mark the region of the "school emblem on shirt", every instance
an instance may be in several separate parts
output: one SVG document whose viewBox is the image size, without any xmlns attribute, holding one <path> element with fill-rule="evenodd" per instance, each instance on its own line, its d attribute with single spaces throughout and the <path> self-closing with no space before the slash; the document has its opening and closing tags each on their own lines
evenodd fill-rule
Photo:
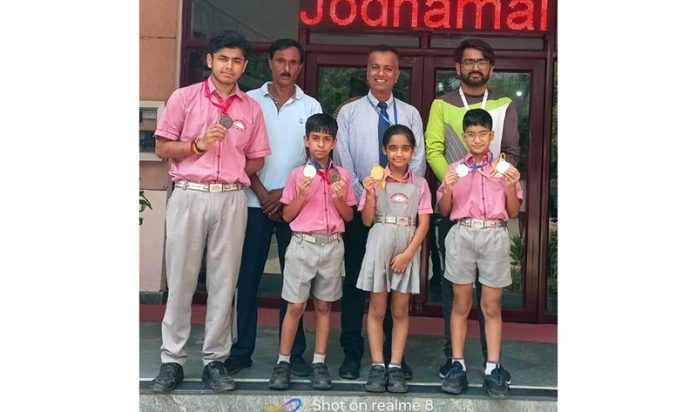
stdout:
<svg viewBox="0 0 696 412">
<path fill-rule="evenodd" d="M 244 123 L 240 120 L 236 120 L 232 122 L 232 127 L 239 130 L 243 131 L 246 127 Z"/>
<path fill-rule="evenodd" d="M 390 198 L 391 203 L 395 203 L 408 204 L 409 199 L 407 195 L 402 193 L 394 193 Z"/>
<path fill-rule="evenodd" d="M 304 124 L 304 119 L 303 118 L 299 118 L 299 124 Z"/>
</svg>

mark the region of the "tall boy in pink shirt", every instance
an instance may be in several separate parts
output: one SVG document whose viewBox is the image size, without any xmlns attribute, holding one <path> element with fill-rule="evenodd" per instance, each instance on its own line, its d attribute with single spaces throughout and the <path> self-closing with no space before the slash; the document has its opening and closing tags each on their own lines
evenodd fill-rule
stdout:
<svg viewBox="0 0 696 412">
<path fill-rule="evenodd" d="M 484 109 L 471 109 L 463 117 L 463 133 L 469 152 L 464 158 L 449 165 L 443 182 L 437 192 L 439 211 L 444 216 L 450 215 L 450 220 L 459 222 L 449 231 L 445 241 L 446 249 L 445 278 L 452 282 L 454 299 L 451 317 L 451 327 L 453 365 L 443 380 L 441 388 L 445 392 L 458 394 L 467 389 L 466 367 L 463 359 L 468 315 L 472 305 L 472 288 L 478 268 L 482 288 L 481 309 L 485 318 L 485 328 L 488 353 L 483 390 L 494 398 L 508 397 L 509 388 L 500 366 L 500 354 L 502 330 L 501 303 L 503 288 L 512 283 L 510 269 L 510 243 L 506 225 L 508 218 L 517 216 L 522 198 L 519 171 L 506 161 L 493 159 L 489 147 L 494 138 L 492 117 Z"/>
<path fill-rule="evenodd" d="M 287 311 L 282 326 L 278 361 L 269 380 L 269 387 L 273 389 L 288 389 L 290 381 L 290 354 L 300 318 L 304 312 L 311 288 L 316 315 L 315 349 L 310 380 L 314 389 L 330 389 L 332 385 L 329 372 L 325 362 L 326 349 L 330 326 L 330 315 L 331 303 L 341 298 L 342 292 L 341 270 L 344 254 L 344 247 L 341 234 L 345 231 L 344 221 L 351 221 L 353 217 L 353 207 L 356 202 L 350 175 L 345 169 L 333 165 L 329 155 L 336 144 L 337 122 L 328 114 L 316 114 L 309 117 L 306 122 L 304 142 L 310 156 L 306 165 L 293 169 L 288 177 L 280 202 L 284 205 L 282 215 L 284 220 L 289 222 L 293 235 L 286 252 L 282 296 L 288 303 Z"/>
</svg>

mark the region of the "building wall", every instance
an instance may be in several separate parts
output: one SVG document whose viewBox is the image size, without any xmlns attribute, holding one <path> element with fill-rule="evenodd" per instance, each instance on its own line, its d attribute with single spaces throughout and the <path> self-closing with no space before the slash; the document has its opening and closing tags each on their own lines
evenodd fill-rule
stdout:
<svg viewBox="0 0 696 412">
<path fill-rule="evenodd" d="M 140 36 L 139 40 L 140 60 L 140 100 L 149 101 L 166 101 L 169 96 L 178 86 L 180 66 L 179 59 L 181 23 L 181 0 L 140 0 Z M 165 288 L 163 254 L 165 230 L 164 222 L 170 179 L 168 175 L 169 162 L 156 161 L 139 161 L 140 190 L 146 190 L 145 194 L 152 204 L 153 208 L 142 213 L 143 223 L 140 228 L 140 292 L 159 292 Z"/>
</svg>

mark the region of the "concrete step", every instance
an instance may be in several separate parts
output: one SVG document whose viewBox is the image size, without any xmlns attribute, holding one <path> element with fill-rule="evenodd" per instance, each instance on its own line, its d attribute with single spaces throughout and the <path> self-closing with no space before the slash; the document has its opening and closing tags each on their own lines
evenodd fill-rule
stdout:
<svg viewBox="0 0 696 412">
<path fill-rule="evenodd" d="M 557 390 L 553 388 L 519 386 L 511 385 L 510 398 L 503 400 L 494 400 L 489 398 L 482 392 L 480 384 L 472 384 L 466 393 L 459 395 L 451 395 L 441 392 L 439 384 L 427 383 L 409 382 L 409 394 L 373 394 L 364 391 L 364 381 L 334 381 L 334 388 L 330 391 L 322 391 L 314 390 L 307 379 L 297 379 L 293 377 L 290 389 L 281 392 L 268 389 L 266 379 L 236 379 L 236 391 L 224 393 L 214 393 L 198 380 L 185 380 L 177 390 L 165 395 L 152 393 L 149 389 L 149 380 L 141 379 L 140 384 L 140 410 L 144 412 L 157 411 L 262 411 L 268 412 L 293 411 L 442 411 L 557 411 Z"/>
</svg>

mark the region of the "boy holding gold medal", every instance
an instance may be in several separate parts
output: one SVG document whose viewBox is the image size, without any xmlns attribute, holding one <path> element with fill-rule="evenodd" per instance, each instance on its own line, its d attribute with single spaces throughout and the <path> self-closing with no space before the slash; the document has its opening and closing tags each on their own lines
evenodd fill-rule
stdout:
<svg viewBox="0 0 696 412">
<path fill-rule="evenodd" d="M 501 301 L 503 288 L 511 284 L 510 259 L 510 242 L 506 227 L 507 219 L 517 216 L 522 199 L 519 170 L 504 160 L 504 154 L 496 161 L 490 151 L 490 145 L 494 138 L 493 122 L 489 113 L 482 109 L 473 109 L 466 112 L 463 119 L 464 138 L 469 151 L 464 158 L 449 165 L 443 181 L 437 192 L 438 206 L 442 216 L 450 215 L 450 220 L 456 223 L 446 236 L 445 278 L 452 282 L 454 295 L 450 326 L 452 341 L 452 366 L 444 377 L 441 388 L 445 392 L 458 394 L 467 389 L 466 367 L 463 359 L 468 315 L 472 304 L 472 287 L 478 270 L 480 281 L 482 285 L 481 310 L 485 319 L 485 332 L 488 351 L 483 390 L 495 399 L 509 396 L 507 377 L 500 364 L 500 353 L 502 334 Z"/>
</svg>

